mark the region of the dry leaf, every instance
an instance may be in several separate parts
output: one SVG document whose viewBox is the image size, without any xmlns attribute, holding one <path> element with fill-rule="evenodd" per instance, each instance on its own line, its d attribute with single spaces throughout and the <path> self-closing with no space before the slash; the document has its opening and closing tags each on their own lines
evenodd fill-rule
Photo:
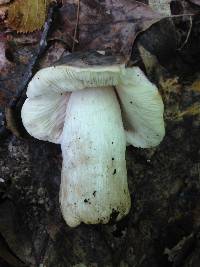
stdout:
<svg viewBox="0 0 200 267">
<path fill-rule="evenodd" d="M 9 6 L 8 13 L 8 18 L 7 22 L 8 26 L 20 33 L 20 32 L 24 33 L 31 32 L 41 29 L 45 21 L 46 14 L 48 5 L 50 1 L 48 0 L 16 0 Z"/>
<path fill-rule="evenodd" d="M 60 21 L 60 25 L 52 35 L 51 39 L 60 40 L 64 42 L 70 47 L 72 47 L 74 42 L 74 34 L 77 23 L 77 13 L 79 13 L 78 29 L 77 34 L 78 43 L 75 47 L 79 50 L 86 50 L 90 49 L 104 51 L 108 51 L 113 53 L 122 54 L 128 57 L 130 56 L 132 49 L 133 43 L 138 33 L 147 29 L 154 23 L 165 17 L 152 9 L 149 6 L 134 0 L 80 0 L 80 13 L 78 10 L 77 0 L 63 0 L 63 5 L 60 11 L 59 17 Z"/>
<path fill-rule="evenodd" d="M 0 5 L 3 5 L 8 3 L 12 0 L 0 0 Z"/>
<path fill-rule="evenodd" d="M 198 5 L 200 5 L 200 0 L 188 0 L 192 3 Z"/>
</svg>

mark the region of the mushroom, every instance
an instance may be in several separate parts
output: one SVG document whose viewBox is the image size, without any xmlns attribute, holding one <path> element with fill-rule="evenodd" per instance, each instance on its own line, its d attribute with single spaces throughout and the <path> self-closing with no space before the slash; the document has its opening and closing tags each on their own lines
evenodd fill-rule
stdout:
<svg viewBox="0 0 200 267">
<path fill-rule="evenodd" d="M 138 67 L 126 68 L 121 62 L 121 58 L 101 55 L 95 52 L 89 52 L 84 54 L 74 53 L 63 58 L 54 66 L 42 69 L 38 71 L 28 85 L 27 98 L 22 108 L 21 114 L 23 123 L 28 133 L 38 139 L 53 142 L 61 145 L 63 159 L 60 190 L 60 201 L 63 217 L 69 226 L 74 227 L 83 222 L 87 224 L 107 223 L 112 219 L 119 220 L 129 212 L 131 202 L 128 187 L 125 154 L 126 144 L 131 144 L 138 147 L 150 147 L 159 144 L 164 136 L 163 103 L 157 89 L 145 76 Z"/>
</svg>

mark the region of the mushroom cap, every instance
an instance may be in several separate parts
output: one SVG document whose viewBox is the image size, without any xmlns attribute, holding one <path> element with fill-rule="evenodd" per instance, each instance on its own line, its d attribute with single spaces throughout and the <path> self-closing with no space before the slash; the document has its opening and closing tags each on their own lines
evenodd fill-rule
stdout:
<svg viewBox="0 0 200 267">
<path fill-rule="evenodd" d="M 165 134 L 164 119 L 163 120 L 164 107 L 162 99 L 156 86 L 149 81 L 141 70 L 137 67 L 133 67 L 131 68 L 126 68 L 121 75 L 120 81 L 116 87 L 117 92 L 120 102 L 122 113 L 123 120 L 127 138 L 127 143 L 132 145 L 136 147 L 147 148 L 157 146 L 162 140 Z"/>
<path fill-rule="evenodd" d="M 61 140 L 64 122 L 65 117 L 66 113 L 67 104 L 71 93 L 67 93 L 60 95 L 62 94 L 50 93 L 52 94 L 38 96 L 38 97 L 27 98 L 22 107 L 21 114 L 23 124 L 26 129 L 30 135 L 40 140 L 47 141 L 59 144 Z"/>
<path fill-rule="evenodd" d="M 88 52 L 83 54 L 79 53 L 74 53 L 66 56 L 59 60 L 54 66 L 45 68 L 38 71 L 30 82 L 28 86 L 27 93 L 27 97 L 31 98 L 54 92 L 59 93 L 70 92 L 80 90 L 86 88 L 108 86 L 115 86 L 119 81 L 119 74 L 126 68 L 123 62 L 123 58 L 119 57 L 107 56 L 102 55 L 96 52 Z"/>
<path fill-rule="evenodd" d="M 22 109 L 22 121 L 27 131 L 33 136 L 39 139 L 56 143 L 60 142 L 68 100 L 71 92 L 88 88 L 110 86 L 115 86 L 119 99 L 122 112 L 122 116 L 127 138 L 127 143 L 137 147 L 147 148 L 158 145 L 162 140 L 165 133 L 163 115 L 164 110 L 163 103 L 156 86 L 149 81 L 141 70 L 137 67 L 125 68 L 122 57 L 105 56 L 95 52 L 89 52 L 85 53 L 74 53 L 66 56 L 57 62 L 54 66 L 42 69 L 38 71 L 28 85 L 27 93 L 28 99 L 26 100 Z"/>
<path fill-rule="evenodd" d="M 75 53 L 65 56 L 53 66 L 39 70 L 32 79 L 29 84 L 27 90 L 27 99 L 22 107 L 21 116 L 24 125 L 29 134 L 40 140 L 48 141 L 56 143 L 60 143 L 60 140 L 64 123 L 65 114 L 69 97 L 71 92 L 87 88 L 96 87 L 111 86 L 115 85 L 119 82 L 120 74 L 125 68 L 125 64 L 124 66 L 122 57 L 104 56 L 96 52 L 88 52 L 84 54 Z"/>
</svg>

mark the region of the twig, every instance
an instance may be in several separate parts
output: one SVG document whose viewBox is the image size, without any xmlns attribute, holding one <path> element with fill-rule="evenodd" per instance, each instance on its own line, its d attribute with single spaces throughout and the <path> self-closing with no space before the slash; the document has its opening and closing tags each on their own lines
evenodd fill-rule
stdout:
<svg viewBox="0 0 200 267">
<path fill-rule="evenodd" d="M 187 43 L 190 36 L 193 24 L 191 15 L 190 18 L 189 22 L 190 20 L 189 28 L 186 39 L 185 40 L 181 46 L 179 47 L 181 48 L 176 49 L 180 51 L 181 49 L 182 51 L 182 49 Z"/>
<path fill-rule="evenodd" d="M 75 42 L 76 44 L 75 40 L 77 40 L 77 33 L 79 21 L 80 9 L 80 0 L 76 0 L 78 1 L 77 4 L 77 12 L 76 23 L 74 33 L 73 40 L 72 51 L 73 53 L 75 46 Z"/>
</svg>

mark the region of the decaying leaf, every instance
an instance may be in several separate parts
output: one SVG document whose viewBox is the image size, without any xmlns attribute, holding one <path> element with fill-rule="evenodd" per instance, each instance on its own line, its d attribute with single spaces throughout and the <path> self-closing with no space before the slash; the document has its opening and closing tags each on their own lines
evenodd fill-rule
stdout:
<svg viewBox="0 0 200 267">
<path fill-rule="evenodd" d="M 179 78 L 175 76 L 175 77 L 170 78 L 166 79 L 162 78 L 164 77 L 159 77 L 159 84 L 161 88 L 162 95 L 165 101 L 169 102 L 172 97 L 172 95 L 180 96 L 181 92 L 181 85 L 178 80 Z"/>
<path fill-rule="evenodd" d="M 16 0 L 9 6 L 8 13 L 8 18 L 7 22 L 8 26 L 20 33 L 20 32 L 24 33 L 31 32 L 41 29 L 45 21 L 46 14 L 48 5 L 50 1 L 51 0 Z"/>
<path fill-rule="evenodd" d="M 178 121 L 182 119 L 182 116 L 179 116 L 181 107 L 181 98 L 182 86 L 179 82 L 179 77 L 174 76 L 172 77 L 167 78 L 162 75 L 159 78 L 159 82 L 158 80 L 160 90 L 165 106 L 165 112 L 164 116 L 166 121 Z"/>
<path fill-rule="evenodd" d="M 190 2 L 196 4 L 196 5 L 200 5 L 200 0 L 189 0 Z"/>
<path fill-rule="evenodd" d="M 91 49 L 103 51 L 108 51 L 112 53 L 119 53 L 129 57 L 132 50 L 133 43 L 138 33 L 147 29 L 154 23 L 165 17 L 165 16 L 151 9 L 149 6 L 138 1 L 131 0 L 102 0 L 104 1 L 96 0 L 80 0 L 80 12 L 78 12 L 78 1 L 74 0 L 63 0 L 63 5 L 60 11 L 60 15 L 59 17 L 61 26 L 57 29 L 51 37 L 51 39 L 56 39 L 66 43 L 70 47 L 72 47 L 74 43 L 74 34 L 77 23 L 77 13 L 79 13 L 78 34 L 77 38 L 79 43 L 76 48 L 80 50 L 86 50 Z"/>
<path fill-rule="evenodd" d="M 0 5 L 6 4 L 10 2 L 12 0 L 0 0 Z"/>
</svg>

